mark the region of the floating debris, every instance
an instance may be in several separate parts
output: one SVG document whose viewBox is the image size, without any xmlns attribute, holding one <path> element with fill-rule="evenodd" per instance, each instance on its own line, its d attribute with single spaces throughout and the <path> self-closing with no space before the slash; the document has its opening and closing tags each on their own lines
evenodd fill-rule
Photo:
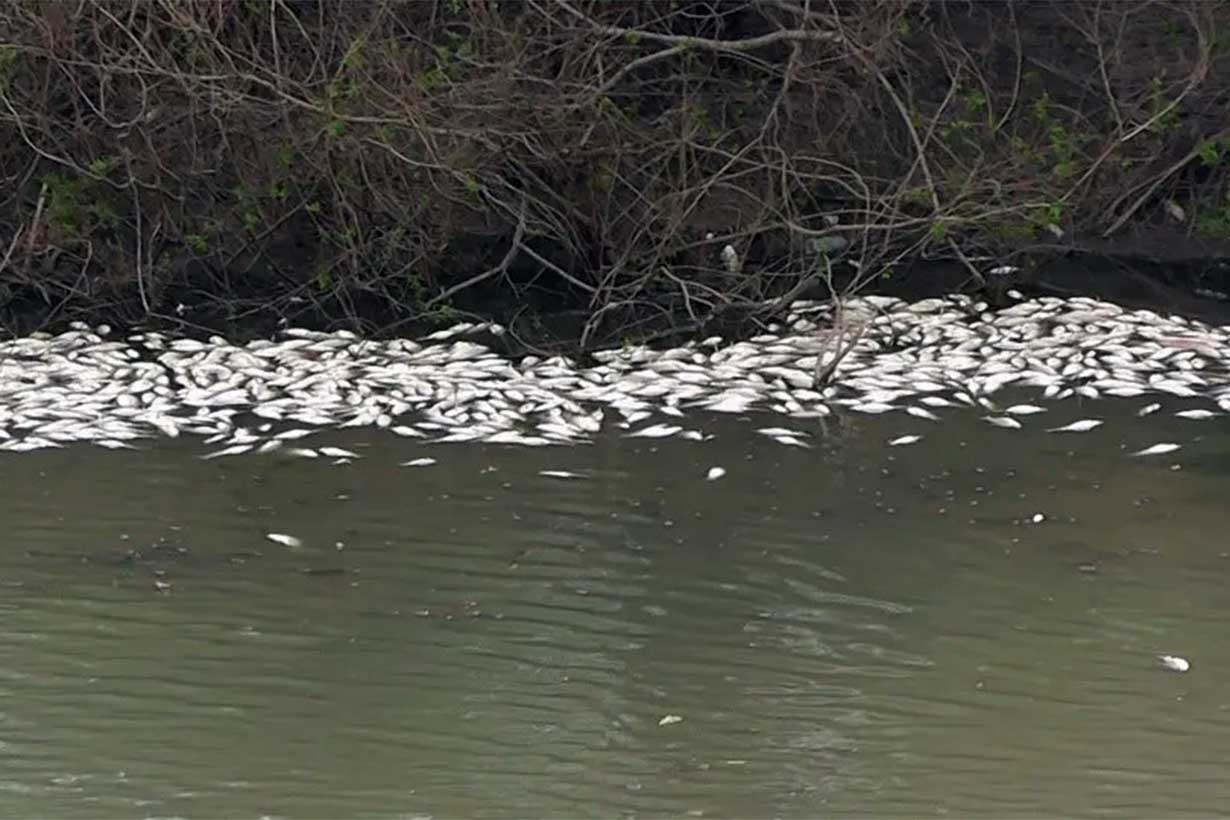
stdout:
<svg viewBox="0 0 1230 820">
<path fill-rule="evenodd" d="M 1174 443 L 1168 443 L 1164 442 L 1153 445 L 1132 453 L 1129 455 L 1136 456 L 1144 456 L 1161 455 L 1170 453 L 1180 449 L 1181 445 Z"/>
<path fill-rule="evenodd" d="M 725 476 L 727 471 L 723 468 L 719 466 L 715 466 L 710 468 L 707 472 L 706 477 L 706 481 L 715 481 Z"/>
<path fill-rule="evenodd" d="M 1030 518 L 1031 523 L 1035 524 L 1039 524 L 1045 522 L 1046 516 L 1040 512 L 1035 514 Z"/>
<path fill-rule="evenodd" d="M 265 538 L 272 542 L 291 548 L 297 548 L 302 546 L 302 540 L 289 534 L 275 533 L 268 533 Z"/>
<path fill-rule="evenodd" d="M 681 716 L 673 714 L 668 714 L 661 718 L 658 723 L 659 726 L 667 726 L 680 723 L 684 720 Z"/>
<path fill-rule="evenodd" d="M 1164 668 L 1175 672 L 1184 673 L 1190 670 L 1190 662 L 1181 656 L 1161 655 L 1158 658 Z"/>
</svg>

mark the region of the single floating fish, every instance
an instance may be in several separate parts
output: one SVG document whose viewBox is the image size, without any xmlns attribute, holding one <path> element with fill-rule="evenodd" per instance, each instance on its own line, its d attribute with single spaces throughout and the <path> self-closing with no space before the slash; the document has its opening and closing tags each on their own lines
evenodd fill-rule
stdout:
<svg viewBox="0 0 1230 820">
<path fill-rule="evenodd" d="M 805 432 L 778 427 L 757 428 L 756 432 L 760 434 L 772 437 L 788 436 L 789 437 L 797 437 L 806 435 Z"/>
<path fill-rule="evenodd" d="M 656 424 L 628 433 L 626 437 L 663 438 L 672 436 L 683 430 L 682 426 L 663 424 Z"/>
<path fill-rule="evenodd" d="M 328 446 L 318 448 L 318 452 L 322 455 L 334 458 L 343 458 L 347 459 L 360 457 L 357 453 L 341 448 Z"/>
<path fill-rule="evenodd" d="M 1082 419 L 1063 426 L 1049 429 L 1048 432 L 1086 432 L 1094 429 L 1104 423 L 1102 420 L 1092 419 Z"/>
<path fill-rule="evenodd" d="M 1137 411 L 1137 417 L 1143 417 L 1149 415 L 1161 409 L 1162 405 L 1159 403 L 1150 403 Z"/>
<path fill-rule="evenodd" d="M 1221 415 L 1212 411 L 1201 409 L 1193 409 L 1191 410 L 1180 411 L 1175 413 L 1176 417 L 1193 420 L 1205 420 Z"/>
<path fill-rule="evenodd" d="M 1161 655 L 1157 658 L 1165 668 L 1172 671 L 1184 673 L 1190 670 L 1190 662 L 1181 656 Z"/>
<path fill-rule="evenodd" d="M 577 479 L 586 477 L 581 474 L 564 470 L 540 470 L 537 475 L 548 477 L 563 479 Z"/>
<path fill-rule="evenodd" d="M 725 476 L 727 471 L 721 467 L 716 466 L 709 469 L 706 476 L 706 481 L 715 481 Z"/>
<path fill-rule="evenodd" d="M 1008 429 L 1022 429 L 1022 424 L 1014 418 L 1003 416 L 984 416 L 983 419 L 989 423 L 995 426 Z"/>
<path fill-rule="evenodd" d="M 1159 443 L 1135 452 L 1131 453 L 1132 456 L 1146 456 L 1167 454 L 1181 449 L 1181 445 L 1174 443 Z"/>
<path fill-rule="evenodd" d="M 934 413 L 922 407 L 914 406 L 909 406 L 905 409 L 907 413 L 913 416 L 939 422 L 940 417 Z"/>
<path fill-rule="evenodd" d="M 676 724 L 682 722 L 683 718 L 680 716 L 672 714 L 668 714 L 661 718 L 658 723 L 659 726 L 667 726 Z"/>
<path fill-rule="evenodd" d="M 1046 408 L 1034 405 L 1026 404 L 1018 404 L 1006 408 L 1004 412 L 1011 415 L 1029 415 L 1047 412 Z"/>
<path fill-rule="evenodd" d="M 291 548 L 297 548 L 302 546 L 302 541 L 298 538 L 291 535 L 279 533 L 268 533 L 266 536 L 267 540 Z"/>
<path fill-rule="evenodd" d="M 429 466 L 437 463 L 436 459 L 428 457 L 414 459 L 401 463 L 400 466 L 418 467 L 421 466 Z"/>
<path fill-rule="evenodd" d="M 893 439 L 888 442 L 888 446 L 900 446 L 914 444 L 923 439 L 922 435 L 904 435 Z"/>
<path fill-rule="evenodd" d="M 251 444 L 238 444 L 215 451 L 202 456 L 203 459 L 208 460 L 220 457 L 243 454 L 252 450 Z"/>
</svg>

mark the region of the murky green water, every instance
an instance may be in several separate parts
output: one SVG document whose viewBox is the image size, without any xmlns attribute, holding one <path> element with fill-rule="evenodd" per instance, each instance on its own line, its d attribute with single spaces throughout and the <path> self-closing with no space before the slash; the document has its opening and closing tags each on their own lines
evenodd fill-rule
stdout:
<svg viewBox="0 0 1230 820">
<path fill-rule="evenodd" d="M 1227 686 L 1229 422 L 1133 417 L 1134 404 L 1066 405 L 1048 414 L 1050 424 L 1089 414 L 1110 419 L 1100 430 L 1071 436 L 994 429 L 978 421 L 862 418 L 830 426 L 811 451 L 783 447 L 751 431 L 778 419 L 710 419 L 711 443 L 603 440 L 569 450 L 435 447 L 435 467 L 397 468 L 427 449 L 368 431 L 331 440 L 367 454 L 350 466 L 262 457 L 199 461 L 200 445 L 167 441 L 135 454 L 83 448 L 5 457 L 0 509 L 0 812 L 6 816 L 678 816 L 961 815 L 1168 816 L 1220 814 L 1230 802 L 1230 690 Z M 1184 442 L 1184 450 L 1155 460 L 1132 460 L 1123 453 L 1160 441 Z M 1188 675 L 1162 671 L 1153 656 L 1166 651 L 1192 659 Z M 923 431 L 921 444 L 888 449 L 888 437 Z M 265 541 L 267 531 L 303 538 L 298 550 Z M 541 469 L 577 470 L 585 481 L 539 477 Z M 730 472 L 713 483 L 703 475 L 717 464 Z"/>
</svg>

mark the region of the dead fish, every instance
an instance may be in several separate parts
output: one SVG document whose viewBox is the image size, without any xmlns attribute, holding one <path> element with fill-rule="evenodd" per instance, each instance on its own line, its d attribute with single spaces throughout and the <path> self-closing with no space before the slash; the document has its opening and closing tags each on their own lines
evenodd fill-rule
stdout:
<svg viewBox="0 0 1230 820">
<path fill-rule="evenodd" d="M 1206 420 L 1221 415 L 1218 413 L 1203 409 L 1193 409 L 1191 410 L 1180 411 L 1175 413 L 1176 417 L 1193 420 Z"/>
<path fill-rule="evenodd" d="M 287 547 L 294 548 L 302 546 L 302 540 L 289 534 L 275 533 L 266 533 L 266 539 L 270 541 Z"/>
<path fill-rule="evenodd" d="M 581 474 L 564 470 L 540 470 L 537 475 L 548 477 L 564 479 L 575 479 L 584 478 L 585 476 Z"/>
<path fill-rule="evenodd" d="M 1011 415 L 1029 415 L 1047 412 L 1046 408 L 1034 405 L 1026 404 L 1018 404 L 1006 408 L 1004 412 Z"/>
<path fill-rule="evenodd" d="M 897 409 L 896 405 L 880 402 L 867 402 L 853 405 L 849 409 L 858 412 L 868 414 L 882 414 Z"/>
<path fill-rule="evenodd" d="M 1176 451 L 1181 448 L 1181 445 L 1174 443 L 1159 443 L 1135 452 L 1131 453 L 1132 456 L 1146 456 L 1167 454 Z"/>
<path fill-rule="evenodd" d="M 683 430 L 682 426 L 665 424 L 656 424 L 628 433 L 626 437 L 663 438 L 672 436 Z"/>
<path fill-rule="evenodd" d="M 714 481 L 719 479 L 726 475 L 726 470 L 718 465 L 709 469 L 706 475 L 706 481 Z"/>
<path fill-rule="evenodd" d="M 1019 421 L 1013 418 L 1004 416 L 983 416 L 982 419 L 995 426 L 1008 429 L 1021 429 L 1022 425 Z"/>
<path fill-rule="evenodd" d="M 936 414 L 922 407 L 914 406 L 908 406 L 905 411 L 911 415 L 917 417 L 935 421 L 939 421 L 940 417 Z"/>
<path fill-rule="evenodd" d="M 779 427 L 768 427 L 764 428 L 759 428 L 755 431 L 760 434 L 772 437 L 786 436 L 793 437 L 806 436 L 806 432 Z"/>
<path fill-rule="evenodd" d="M 203 459 L 207 460 L 226 456 L 237 455 L 249 452 L 253 449 L 251 444 L 238 444 L 218 450 L 202 456 Z"/>
<path fill-rule="evenodd" d="M 888 442 L 888 446 L 898 446 L 909 445 L 920 441 L 923 437 L 920 435 L 904 435 L 893 439 Z"/>
<path fill-rule="evenodd" d="M 1136 415 L 1139 417 L 1143 417 L 1151 414 L 1160 409 L 1162 405 L 1159 403 L 1151 403 L 1138 410 Z"/>
<path fill-rule="evenodd" d="M 418 467 L 421 466 L 429 466 L 437 463 L 436 459 L 428 457 L 414 459 L 401 463 L 400 466 Z"/>
<path fill-rule="evenodd" d="M 331 446 L 319 447 L 318 452 L 322 455 L 333 458 L 346 459 L 357 458 L 361 457 L 358 454 L 346 449 Z"/>
<path fill-rule="evenodd" d="M 1063 426 L 1049 429 L 1048 432 L 1087 432 L 1100 426 L 1105 422 L 1097 419 L 1082 419 Z"/>
<path fill-rule="evenodd" d="M 1181 656 L 1161 655 L 1157 658 L 1165 668 L 1172 671 L 1184 673 L 1190 670 L 1190 662 Z"/>
</svg>

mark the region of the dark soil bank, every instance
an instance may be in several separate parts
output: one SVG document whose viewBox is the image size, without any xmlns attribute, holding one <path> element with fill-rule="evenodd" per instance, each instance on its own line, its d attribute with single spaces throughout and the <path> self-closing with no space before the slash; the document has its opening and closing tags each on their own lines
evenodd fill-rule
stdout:
<svg viewBox="0 0 1230 820">
<path fill-rule="evenodd" d="M 335 0 L 185 4 L 176 0 L 87 0 L 81 3 L 9 3 L 0 10 L 0 318 L 12 333 L 83 320 L 254 335 L 290 323 L 391 334 L 477 315 L 509 326 L 511 344 L 568 349 L 718 330 L 736 333 L 769 321 L 783 298 L 869 290 L 913 296 L 960 291 L 1084 294 L 1225 322 L 1230 280 L 1230 4 L 1192 1 L 938 3 L 921 0 L 819 4 L 793 0 L 646 2 L 448 0 L 398 4 Z"/>
</svg>

